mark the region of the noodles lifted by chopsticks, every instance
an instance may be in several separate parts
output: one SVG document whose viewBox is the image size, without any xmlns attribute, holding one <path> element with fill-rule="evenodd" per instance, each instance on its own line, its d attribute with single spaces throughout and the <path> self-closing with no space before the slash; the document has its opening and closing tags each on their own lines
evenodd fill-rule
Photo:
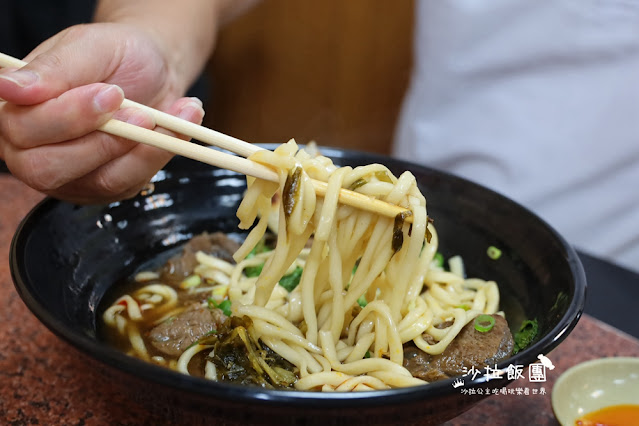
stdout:
<svg viewBox="0 0 639 426">
<path fill-rule="evenodd" d="M 126 350 L 134 356 L 189 374 L 198 374 L 212 380 L 226 380 L 227 369 L 233 373 L 244 368 L 225 357 L 226 343 L 236 338 L 245 343 L 249 360 L 272 376 L 268 384 L 258 377 L 257 385 L 294 387 L 301 390 L 352 391 L 412 386 L 426 383 L 405 369 L 404 348 L 409 343 L 430 356 L 442 354 L 463 328 L 480 314 L 495 314 L 500 301 L 496 282 L 466 277 L 460 257 L 449 258 L 449 272 L 434 260 L 439 238 L 426 213 L 426 201 L 409 171 L 397 177 L 380 164 L 338 168 L 326 157 L 310 154 L 291 141 L 272 151 L 259 151 L 250 158 L 277 170 L 280 184 L 248 177 L 248 188 L 237 212 L 242 229 L 252 228 L 241 247 L 233 246 L 235 263 L 199 251 L 194 254 L 198 264 L 178 286 L 162 274 L 143 272 L 135 278 L 145 285 L 130 294 L 121 295 L 103 314 L 104 323 L 126 342 Z M 346 188 L 408 209 L 394 219 L 338 203 L 340 188 Z M 262 243 L 268 229 L 278 228 L 275 250 L 253 250 Z M 254 355 L 263 352 L 263 344 L 282 359 L 272 368 Z M 328 182 L 325 197 L 317 197 L 311 179 Z M 300 278 L 297 286 L 284 284 L 291 275 Z M 191 297 L 207 298 L 193 306 Z M 409 214 L 413 223 L 404 223 Z M 281 203 L 272 203 L 281 195 Z"/>
<path fill-rule="evenodd" d="M 430 267 L 437 249 L 437 235 L 427 216 L 425 198 L 421 193 L 412 174 L 407 171 L 397 178 L 384 166 L 375 164 L 359 167 L 337 167 L 326 157 L 309 155 L 292 140 L 273 151 L 261 151 L 251 155 L 251 159 L 277 169 L 280 179 L 279 184 L 248 178 L 248 189 L 237 212 L 241 228 L 247 229 L 257 223 L 234 256 L 240 271 L 247 265 L 246 257 L 264 236 L 273 207 L 279 210 L 277 244 L 275 250 L 264 255 L 265 264 L 258 278 L 248 279 L 239 272 L 232 274 L 229 294 L 233 303 L 233 315 L 250 317 L 258 339 L 299 369 L 300 378 L 295 384 L 296 389 L 334 391 L 379 389 L 417 385 L 426 383 L 412 376 L 403 366 L 403 344 L 411 341 L 428 354 L 440 354 L 467 323 L 480 313 L 493 314 L 498 308 L 499 294 L 495 283 L 481 280 L 465 280 L 462 275 Z M 412 214 L 412 224 L 404 223 L 403 218 L 392 219 L 338 204 L 339 188 L 351 189 L 408 209 Z M 303 262 L 303 271 L 299 286 L 290 294 L 276 285 L 296 262 Z M 325 198 L 316 197 L 310 178 L 329 183 Z M 271 199 L 281 187 L 282 203 L 274 206 Z M 303 250 L 312 236 L 310 252 Z"/>
</svg>

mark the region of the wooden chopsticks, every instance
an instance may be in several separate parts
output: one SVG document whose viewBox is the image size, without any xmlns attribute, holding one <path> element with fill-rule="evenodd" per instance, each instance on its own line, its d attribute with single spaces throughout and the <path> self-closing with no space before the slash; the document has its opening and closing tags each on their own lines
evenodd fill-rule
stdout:
<svg viewBox="0 0 639 426">
<path fill-rule="evenodd" d="M 117 120 L 112 119 L 98 129 L 103 132 L 159 148 L 185 157 L 211 165 L 269 181 L 278 182 L 278 175 L 273 169 L 245 158 L 258 151 L 264 149 L 255 145 L 179 118 L 133 101 L 125 99 L 120 108 L 139 108 L 150 114 L 154 119 L 157 125 L 166 129 L 189 136 L 204 143 L 221 148 L 239 155 L 235 156 L 150 130 Z M 341 189 L 339 199 L 340 203 L 389 217 L 395 217 L 407 209 L 352 191 Z M 0 52 L 0 67 L 21 68 L 28 63 Z M 312 180 L 317 195 L 322 196 L 326 194 L 327 186 L 325 182 Z M 405 220 L 411 222 L 410 216 Z"/>
</svg>

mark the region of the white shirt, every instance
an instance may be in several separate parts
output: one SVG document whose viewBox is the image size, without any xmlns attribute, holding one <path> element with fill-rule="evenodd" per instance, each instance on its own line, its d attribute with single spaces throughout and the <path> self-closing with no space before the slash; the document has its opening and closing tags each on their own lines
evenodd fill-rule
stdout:
<svg viewBox="0 0 639 426">
<path fill-rule="evenodd" d="M 394 146 L 396 156 L 457 174 L 489 187 L 521 203 L 539 215 L 579 249 L 639 270 L 639 1 L 633 0 L 418 0 L 416 8 L 415 61 L 411 86 L 405 100 Z"/>
</svg>

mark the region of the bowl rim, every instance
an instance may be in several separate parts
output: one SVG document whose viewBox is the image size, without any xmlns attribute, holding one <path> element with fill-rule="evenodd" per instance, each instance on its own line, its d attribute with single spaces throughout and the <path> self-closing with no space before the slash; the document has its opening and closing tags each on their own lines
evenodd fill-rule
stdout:
<svg viewBox="0 0 639 426">
<path fill-rule="evenodd" d="M 581 362 L 567 369 L 558 377 L 553 386 L 551 394 L 551 403 L 553 412 L 555 416 L 560 423 L 568 417 L 573 415 L 562 410 L 563 405 L 559 399 L 562 388 L 569 386 L 568 381 L 576 377 L 586 374 L 592 370 L 605 366 L 611 366 L 623 368 L 625 366 L 630 366 L 639 370 L 639 357 L 623 356 L 612 356 L 608 357 L 596 358 Z"/>
<path fill-rule="evenodd" d="M 432 397 L 451 394 L 453 378 L 436 382 L 423 386 L 364 392 L 336 393 L 265 389 L 209 381 L 205 379 L 182 374 L 129 356 L 97 340 L 68 327 L 47 309 L 30 291 L 30 286 L 20 272 L 19 251 L 25 240 L 23 235 L 31 222 L 35 221 L 58 204 L 67 203 L 47 196 L 30 210 L 17 227 L 11 242 L 9 256 L 10 271 L 17 292 L 31 312 L 51 331 L 63 340 L 89 357 L 132 376 L 179 390 L 224 400 L 274 405 L 291 405 L 318 409 L 335 408 L 361 408 L 365 407 L 407 404 Z M 408 169 L 417 169 L 430 173 L 438 174 L 447 179 L 454 179 L 492 193 L 530 214 L 544 226 L 565 251 L 565 259 L 573 277 L 572 289 L 573 297 L 565 313 L 554 327 L 532 345 L 498 364 L 497 369 L 505 373 L 510 365 L 530 364 L 537 360 L 536 348 L 543 348 L 546 354 L 556 347 L 575 327 L 583 313 L 587 287 L 585 273 L 576 250 L 552 227 L 536 214 L 517 202 L 484 186 L 445 171 L 378 154 L 322 146 L 323 153 L 330 157 L 354 156 L 366 162 L 396 162 Z M 473 380 L 465 382 L 464 389 L 488 385 L 489 379 L 480 374 Z M 174 161 L 192 161 L 178 156 Z M 268 149 L 278 144 L 263 144 Z M 503 378 L 499 383 L 508 384 Z"/>
</svg>

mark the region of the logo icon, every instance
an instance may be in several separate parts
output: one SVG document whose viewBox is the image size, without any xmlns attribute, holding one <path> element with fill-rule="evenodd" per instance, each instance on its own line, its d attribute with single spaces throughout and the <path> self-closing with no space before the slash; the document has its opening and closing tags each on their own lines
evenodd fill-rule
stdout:
<svg viewBox="0 0 639 426">
<path fill-rule="evenodd" d="M 464 381 L 462 379 L 458 378 L 453 382 L 452 386 L 456 389 L 464 385 Z"/>
<path fill-rule="evenodd" d="M 544 366 L 550 370 L 553 370 L 555 367 L 551 360 L 544 355 L 543 354 L 539 354 L 537 358 L 539 359 Z"/>
</svg>

